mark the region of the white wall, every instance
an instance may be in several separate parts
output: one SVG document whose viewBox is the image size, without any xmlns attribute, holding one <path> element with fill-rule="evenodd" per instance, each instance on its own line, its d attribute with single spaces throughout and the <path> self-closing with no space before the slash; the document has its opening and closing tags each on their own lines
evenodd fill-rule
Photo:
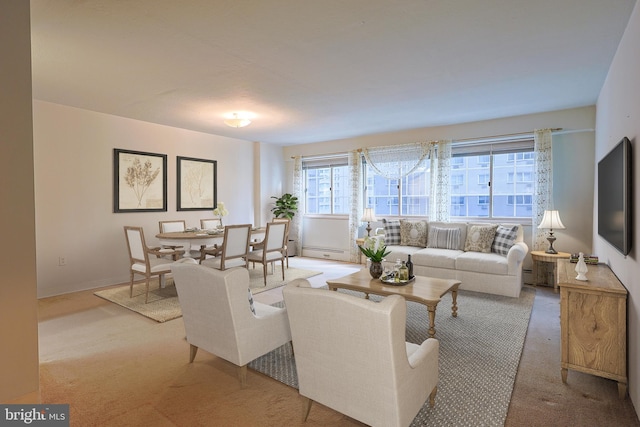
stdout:
<svg viewBox="0 0 640 427">
<path fill-rule="evenodd" d="M 0 55 L 2 62 L 0 77 L 0 171 L 0 216 L 3 222 L 2 240 L 7 251 L 0 261 L 3 279 L 0 285 L 0 365 L 0 403 L 39 403 L 38 333 L 36 289 L 36 270 L 35 219 L 33 166 L 31 70 L 30 9 L 29 2 L 0 2 Z"/>
<path fill-rule="evenodd" d="M 636 410 L 640 408 L 640 284 L 637 279 L 640 275 L 640 263 L 638 259 L 640 240 L 639 204 L 640 200 L 640 144 L 640 48 L 640 3 L 637 3 L 630 19 L 611 66 L 597 103 L 596 128 L 596 143 L 595 162 L 599 161 L 607 153 L 626 135 L 631 141 L 634 170 L 633 174 L 633 190 L 634 228 L 631 253 L 625 258 L 597 235 L 597 226 L 593 231 L 594 249 L 602 262 L 608 263 L 613 271 L 628 290 L 628 341 L 629 393 Z M 594 209 L 594 218 L 597 225 L 597 209 Z M 593 194 L 597 204 L 597 188 Z"/>
<path fill-rule="evenodd" d="M 176 156 L 181 156 L 217 160 L 218 201 L 224 202 L 230 213 L 225 219 L 225 223 L 254 223 L 254 144 L 251 142 L 190 131 L 83 110 L 40 101 L 34 101 L 34 143 L 38 297 L 54 295 L 119 283 L 128 282 L 128 259 L 123 225 L 143 225 L 148 245 L 156 245 L 159 220 L 185 219 L 188 226 L 199 226 L 199 218 L 213 217 L 210 211 L 176 212 Z M 167 154 L 168 184 L 168 211 L 160 213 L 112 213 L 113 148 Z M 58 266 L 59 257 L 66 257 L 66 266 Z"/>
<path fill-rule="evenodd" d="M 592 251 L 593 169 L 589 166 L 593 164 L 595 138 L 593 130 L 595 126 L 595 106 L 587 107 L 485 121 L 364 136 L 335 141 L 289 146 L 284 148 L 285 160 L 295 155 L 308 156 L 335 153 L 342 153 L 364 147 L 388 145 L 443 139 L 461 139 L 532 131 L 539 128 L 563 128 L 563 133 L 553 136 L 554 194 L 555 207 L 560 211 L 562 220 L 567 229 L 554 231 L 557 238 L 554 248 L 566 252 L 583 252 L 588 253 Z M 526 243 L 531 247 L 532 223 L 524 225 Z M 320 246 L 305 238 L 303 246 Z M 530 268 L 531 261 L 529 256 L 525 261 L 525 268 Z M 332 240 L 342 242 L 341 235 L 335 235 Z M 373 224 L 374 229 L 382 224 Z"/>
</svg>

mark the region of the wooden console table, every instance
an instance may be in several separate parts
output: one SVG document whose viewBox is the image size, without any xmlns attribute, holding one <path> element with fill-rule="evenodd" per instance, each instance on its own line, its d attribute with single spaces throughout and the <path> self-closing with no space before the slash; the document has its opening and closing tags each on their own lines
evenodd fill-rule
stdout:
<svg viewBox="0 0 640 427">
<path fill-rule="evenodd" d="M 549 285 L 554 287 L 554 291 L 558 292 L 557 291 L 557 282 L 556 278 L 557 274 L 557 264 L 558 260 L 563 259 L 569 259 L 571 254 L 563 252 L 559 252 L 556 254 L 551 254 L 544 251 L 531 251 L 531 253 L 533 264 L 533 268 L 532 272 L 533 276 L 533 284 L 536 286 L 543 284 Z M 553 268 L 553 276 L 552 274 L 553 282 L 551 283 L 541 282 L 539 279 L 539 274 L 538 263 L 540 262 L 544 262 L 552 264 Z"/>
<path fill-rule="evenodd" d="M 562 381 L 566 384 L 568 368 L 574 370 L 618 381 L 618 391 L 621 398 L 626 396 L 628 383 L 627 374 L 627 291 L 610 269 L 604 264 L 588 265 L 587 281 L 576 281 L 575 265 L 566 260 L 559 260 L 557 284 L 560 288 L 561 316 L 561 371 Z"/>
</svg>

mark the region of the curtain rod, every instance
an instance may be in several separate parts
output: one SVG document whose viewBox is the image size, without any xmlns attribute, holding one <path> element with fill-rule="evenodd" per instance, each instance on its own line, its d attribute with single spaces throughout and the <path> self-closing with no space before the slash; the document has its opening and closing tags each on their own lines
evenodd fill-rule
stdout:
<svg viewBox="0 0 640 427">
<path fill-rule="evenodd" d="M 524 132 L 505 134 L 488 136 L 471 138 L 456 139 L 452 139 L 452 142 L 461 142 L 493 140 L 503 139 L 511 137 L 526 136 L 533 135 L 534 131 Z M 550 131 L 553 132 L 557 132 L 563 130 L 563 128 L 551 128 Z"/>
<path fill-rule="evenodd" d="M 525 132 L 506 134 L 472 138 L 452 139 L 452 142 L 465 142 L 478 141 L 493 140 L 512 137 L 522 136 L 533 135 L 534 131 Z M 594 131 L 592 129 L 569 130 L 562 132 L 564 128 L 553 128 L 549 129 L 552 133 L 564 134 L 569 133 L 583 132 Z M 344 155 L 346 152 L 337 152 L 335 153 L 329 153 L 322 155 L 328 157 L 338 155 Z M 439 142 L 437 141 L 429 141 L 426 143 L 433 144 Z M 363 152 L 363 148 L 359 148 L 354 151 Z M 295 159 L 295 156 L 291 156 L 291 159 Z"/>
</svg>

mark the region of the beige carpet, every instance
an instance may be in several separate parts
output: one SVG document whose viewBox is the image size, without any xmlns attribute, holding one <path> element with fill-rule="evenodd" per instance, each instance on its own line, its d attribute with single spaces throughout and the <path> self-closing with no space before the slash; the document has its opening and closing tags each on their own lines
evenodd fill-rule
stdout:
<svg viewBox="0 0 640 427">
<path fill-rule="evenodd" d="M 132 299 L 130 297 L 129 284 L 101 290 L 93 293 L 97 296 L 129 309 L 158 322 L 165 322 L 182 316 L 176 290 L 172 278 L 167 278 L 167 284 L 164 288 L 160 288 L 157 280 L 151 281 L 148 303 L 145 305 L 145 283 L 134 283 Z M 265 288 L 264 284 L 261 266 L 256 266 L 256 269 L 249 268 L 250 278 L 250 287 L 254 295 L 264 291 L 282 286 L 294 279 L 301 278 L 306 278 L 321 274 L 319 271 L 291 268 L 285 269 L 285 281 L 282 280 L 282 271 L 280 266 L 276 266 L 273 274 L 267 274 L 267 284 Z"/>
</svg>

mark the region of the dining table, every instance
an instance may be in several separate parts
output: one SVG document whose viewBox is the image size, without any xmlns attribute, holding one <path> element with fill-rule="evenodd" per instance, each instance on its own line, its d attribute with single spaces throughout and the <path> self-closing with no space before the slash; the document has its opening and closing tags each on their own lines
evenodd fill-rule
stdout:
<svg viewBox="0 0 640 427">
<path fill-rule="evenodd" d="M 159 241 L 161 245 L 170 246 L 181 246 L 185 248 L 184 258 L 190 258 L 190 248 L 203 246 L 207 247 L 215 245 L 222 246 L 224 239 L 224 229 L 213 229 L 211 230 L 189 230 L 174 232 L 169 232 L 159 233 L 155 236 Z M 259 236 L 264 236 L 267 227 L 251 227 L 251 241 L 260 241 Z"/>
</svg>

